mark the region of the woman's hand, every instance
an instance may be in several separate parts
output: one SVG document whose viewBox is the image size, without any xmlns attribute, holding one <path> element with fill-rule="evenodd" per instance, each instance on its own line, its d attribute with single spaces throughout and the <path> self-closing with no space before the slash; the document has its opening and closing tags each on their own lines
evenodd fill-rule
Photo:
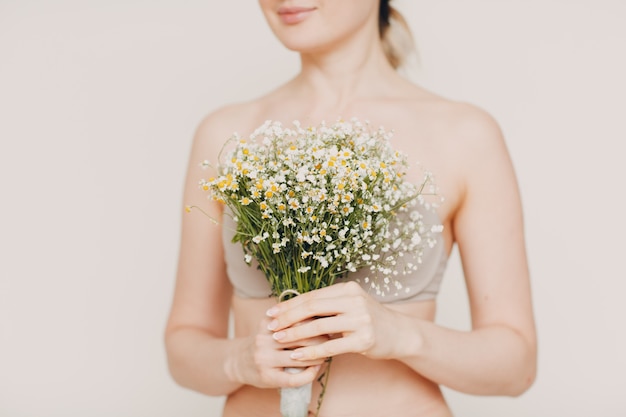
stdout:
<svg viewBox="0 0 626 417">
<path fill-rule="evenodd" d="M 257 333 L 247 338 L 237 353 L 236 360 L 231 362 L 231 366 L 227 365 L 227 372 L 232 379 L 243 384 L 264 388 L 297 387 L 312 382 L 316 377 L 325 358 L 309 360 L 296 360 L 291 357 L 292 350 L 296 348 L 308 347 L 325 342 L 329 339 L 324 336 L 305 338 L 289 343 L 280 343 L 272 337 L 273 333 L 268 329 L 271 319 L 266 318 L 261 321 Z M 284 371 L 286 367 L 304 368 L 302 372 L 293 374 Z"/>
<path fill-rule="evenodd" d="M 401 354 L 402 342 L 398 340 L 397 323 L 403 316 L 385 307 L 371 297 L 357 283 L 349 282 L 335 285 L 300 295 L 277 305 L 268 310 L 267 315 L 274 319 L 268 324 L 274 340 L 278 341 L 280 345 L 288 346 L 301 341 L 328 335 L 328 340 L 321 343 L 298 348 L 289 353 L 290 357 L 298 361 L 313 361 L 345 353 L 360 353 L 374 359 L 389 359 Z"/>
</svg>

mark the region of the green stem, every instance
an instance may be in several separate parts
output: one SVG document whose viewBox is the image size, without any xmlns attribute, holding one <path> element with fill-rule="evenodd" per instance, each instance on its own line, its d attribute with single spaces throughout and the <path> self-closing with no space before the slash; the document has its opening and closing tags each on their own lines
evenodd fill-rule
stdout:
<svg viewBox="0 0 626 417">
<path fill-rule="evenodd" d="M 322 389 L 318 398 L 317 403 L 317 407 L 315 417 L 319 417 L 319 413 L 326 390 L 329 378 L 332 360 L 332 357 L 328 357 L 325 361 L 327 365 L 325 370 L 322 375 L 321 374 L 317 381 L 321 384 Z"/>
<path fill-rule="evenodd" d="M 187 212 L 191 212 L 194 209 L 198 210 L 211 220 L 214 224 L 219 225 L 221 224 L 214 218 L 201 208 L 197 206 L 193 205 L 189 206 L 186 206 L 185 209 Z"/>
</svg>

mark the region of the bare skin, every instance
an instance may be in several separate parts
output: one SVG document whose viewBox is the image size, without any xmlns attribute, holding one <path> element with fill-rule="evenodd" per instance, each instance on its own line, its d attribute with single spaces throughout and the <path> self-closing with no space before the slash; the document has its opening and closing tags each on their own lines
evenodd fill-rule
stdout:
<svg viewBox="0 0 626 417">
<path fill-rule="evenodd" d="M 331 377 L 320 416 L 451 416 L 438 387 L 442 384 L 465 393 L 484 395 L 519 395 L 531 385 L 535 377 L 536 347 L 519 191 L 500 129 L 488 114 L 470 105 L 446 100 L 406 81 L 389 66 L 376 39 L 376 16 L 364 15 L 362 24 L 354 29 L 349 42 L 337 35 L 337 42 L 315 48 L 298 44 L 300 33 L 284 35 L 281 27 L 272 27 L 289 48 L 301 46 L 302 70 L 294 79 L 258 100 L 226 107 L 208 116 L 198 128 L 191 153 L 184 198 L 185 204 L 202 206 L 213 218 L 220 218 L 222 208 L 197 188 L 197 180 L 211 175 L 197 167 L 200 160 L 216 158 L 225 140 L 235 131 L 246 136 L 266 120 L 300 121 L 305 125 L 354 117 L 394 129 L 393 145 L 434 173 L 445 202 L 438 208 L 448 252 L 455 243 L 461 253 L 472 313 L 472 330 L 467 332 L 451 330 L 434 324 L 435 300 L 402 304 L 380 304 L 350 282 L 305 294 L 280 304 L 270 299 L 242 299 L 232 295 L 232 288 L 225 271 L 220 227 L 196 212 L 184 216 L 176 291 L 166 331 L 166 344 L 171 373 L 179 384 L 209 395 L 228 395 L 223 416 L 278 416 L 278 387 L 297 386 L 315 380 L 326 357 L 334 357 Z M 294 376 L 283 372 L 284 366 L 304 366 L 305 371 Z M 235 334 L 229 339 L 227 329 L 231 310 L 235 323 Z M 261 0 L 267 15 L 279 0 Z M 409 179 L 418 182 L 422 173 L 416 169 L 409 172 Z M 323 10 L 324 2 L 313 2 Z"/>
</svg>

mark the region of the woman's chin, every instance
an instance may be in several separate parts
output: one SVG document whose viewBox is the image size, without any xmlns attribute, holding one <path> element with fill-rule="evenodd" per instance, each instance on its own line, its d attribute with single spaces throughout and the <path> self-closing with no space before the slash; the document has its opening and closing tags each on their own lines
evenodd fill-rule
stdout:
<svg viewBox="0 0 626 417">
<path fill-rule="evenodd" d="M 279 38 L 284 47 L 292 51 L 297 52 L 303 54 L 314 54 L 324 50 L 326 43 L 320 41 L 316 42 L 309 36 L 305 35 L 303 36 L 294 36 Z"/>
</svg>

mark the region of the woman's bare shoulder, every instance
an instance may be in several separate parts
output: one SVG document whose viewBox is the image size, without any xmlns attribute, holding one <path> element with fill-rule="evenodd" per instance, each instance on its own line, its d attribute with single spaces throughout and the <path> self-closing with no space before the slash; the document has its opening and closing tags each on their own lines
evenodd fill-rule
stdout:
<svg viewBox="0 0 626 417">
<path fill-rule="evenodd" d="M 441 104 L 441 129 L 442 133 L 440 137 L 452 152 L 457 155 L 463 155 L 457 162 L 460 168 L 466 170 L 473 170 L 484 164 L 492 164 L 496 161 L 508 161 L 509 157 L 503 133 L 498 123 L 492 115 L 481 107 L 470 103 L 449 101 Z"/>
<path fill-rule="evenodd" d="M 502 134 L 499 126 L 495 119 L 492 115 L 482 108 L 470 103 L 445 100 L 441 105 L 440 114 L 447 133 L 450 138 L 460 142 L 459 145 L 467 145 L 472 146 L 493 144 L 502 140 Z"/>
<path fill-rule="evenodd" d="M 420 91 L 411 98 L 403 111 L 402 119 L 409 121 L 403 127 L 403 137 L 408 137 L 407 141 L 412 141 L 412 132 L 416 132 L 420 142 L 420 150 L 426 153 L 424 157 L 429 168 L 437 174 L 439 184 L 446 193 L 446 197 L 453 212 L 456 204 L 460 204 L 463 195 L 475 173 L 481 171 L 486 167 L 502 166 L 502 163 L 509 164 L 509 157 L 504 138 L 498 123 L 488 111 L 474 104 L 453 100 L 428 92 Z"/>
<path fill-rule="evenodd" d="M 243 134 L 249 130 L 254 129 L 256 120 L 256 116 L 260 107 L 258 101 L 251 101 L 247 102 L 232 103 L 219 108 L 206 115 L 200 122 L 196 131 L 196 138 L 200 140 L 216 141 L 222 142 L 230 137 L 234 133 L 238 133 Z"/>
<path fill-rule="evenodd" d="M 489 141 L 500 140 L 502 135 L 498 124 L 493 116 L 483 108 L 471 103 L 453 100 L 416 86 L 411 93 L 411 103 L 410 110 L 413 115 L 419 115 L 419 120 L 430 120 L 433 127 L 442 133 L 438 140 L 447 138 L 456 142 L 461 141 Z"/>
<path fill-rule="evenodd" d="M 221 107 L 211 112 L 202 119 L 199 124 L 196 133 L 196 138 L 200 140 L 207 140 L 221 144 L 235 133 L 245 137 L 250 134 L 265 121 L 265 117 L 267 108 L 272 106 L 276 101 L 280 99 L 283 88 L 279 87 L 265 95 L 246 101 L 228 104 Z"/>
<path fill-rule="evenodd" d="M 449 160 L 458 158 L 455 164 L 467 162 L 466 157 L 471 155 L 477 163 L 505 151 L 504 137 L 499 125 L 493 116 L 486 110 L 474 104 L 450 99 L 417 87 L 411 94 L 407 105 L 396 114 L 402 113 L 402 119 L 409 121 L 405 127 L 421 133 L 422 139 L 426 141 Z"/>
</svg>

